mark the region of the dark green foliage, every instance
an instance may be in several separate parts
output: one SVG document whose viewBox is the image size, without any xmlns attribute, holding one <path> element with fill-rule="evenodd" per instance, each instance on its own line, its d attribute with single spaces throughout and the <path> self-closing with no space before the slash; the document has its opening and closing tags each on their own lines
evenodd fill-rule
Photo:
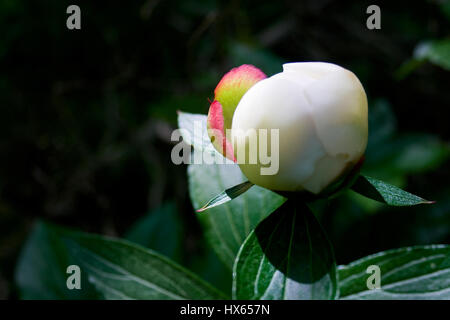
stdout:
<svg viewBox="0 0 450 320">
<path fill-rule="evenodd" d="M 226 215 L 218 206 L 197 217 L 194 211 L 220 192 L 246 180 L 235 168 L 189 168 L 189 182 L 185 166 L 174 166 L 170 158 L 170 133 L 177 125 L 177 110 L 205 114 L 219 78 L 233 66 L 251 62 L 269 75 L 281 70 L 281 63 L 292 61 L 325 61 L 337 63 L 355 72 L 365 87 L 369 100 L 370 138 L 362 173 L 437 202 L 431 206 L 390 207 L 349 192 L 336 199 L 316 203 L 311 206 L 333 243 L 338 264 L 346 264 L 360 257 L 389 249 L 419 244 L 450 243 L 449 107 L 448 34 L 450 27 L 450 8 L 447 1 L 418 2 L 390 1 L 382 4 L 382 30 L 372 31 L 365 27 L 365 2 L 344 3 L 340 1 L 213 1 L 181 0 L 122 2 L 80 2 L 83 29 L 71 32 L 65 27 L 66 7 L 72 2 L 54 1 L 0 1 L 0 65 L 0 298 L 96 298 L 97 294 L 89 283 L 84 283 L 82 292 L 68 292 L 61 284 L 66 275 L 62 267 L 71 262 L 70 253 L 61 251 L 63 245 L 39 220 L 43 218 L 54 223 L 97 234 L 130 238 L 175 260 L 230 293 L 231 267 L 241 244 L 255 226 L 282 203 L 281 197 L 255 186 L 239 197 L 223 205 L 231 209 Z M 205 187 L 199 184 L 213 175 L 222 176 L 220 184 L 212 182 Z M 211 246 L 226 264 L 221 266 Z M 224 227 L 216 233 L 210 229 L 218 225 Z M 253 203 L 244 216 L 242 207 Z M 175 210 L 163 207 L 172 202 Z M 226 242 L 217 241 L 226 234 Z"/>
</svg>

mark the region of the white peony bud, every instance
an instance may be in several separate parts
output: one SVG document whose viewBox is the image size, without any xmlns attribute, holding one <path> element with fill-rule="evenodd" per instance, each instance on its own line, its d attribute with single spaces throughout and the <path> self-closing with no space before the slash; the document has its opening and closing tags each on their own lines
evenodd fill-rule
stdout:
<svg viewBox="0 0 450 320">
<path fill-rule="evenodd" d="M 337 180 L 358 162 L 366 148 L 368 136 L 368 115 L 366 94 L 359 80 L 352 72 L 334 64 L 317 62 L 283 64 L 283 72 L 257 82 L 243 95 L 233 115 L 231 132 L 235 155 L 240 148 L 246 149 L 246 154 L 255 150 L 249 147 L 250 132 L 255 129 L 266 129 L 270 138 L 270 129 L 279 129 L 279 168 L 277 173 L 272 175 L 261 174 L 261 168 L 268 167 L 261 160 L 255 164 L 238 162 L 244 174 L 253 183 L 276 191 L 295 191 L 306 190 L 316 194 Z"/>
</svg>

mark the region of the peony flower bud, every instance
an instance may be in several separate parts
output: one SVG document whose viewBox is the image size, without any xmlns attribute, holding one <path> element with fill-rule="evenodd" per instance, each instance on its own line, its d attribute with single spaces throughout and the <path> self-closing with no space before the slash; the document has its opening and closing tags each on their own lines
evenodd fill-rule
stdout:
<svg viewBox="0 0 450 320">
<path fill-rule="evenodd" d="M 270 175 L 261 174 L 261 168 L 268 166 L 259 160 L 255 163 L 237 161 L 246 177 L 255 184 L 277 191 L 298 191 L 305 190 L 317 194 L 341 177 L 359 161 L 366 148 L 368 136 L 368 115 L 366 94 L 358 78 L 351 72 L 335 64 L 316 62 L 283 64 L 283 72 L 257 82 L 243 95 L 234 111 L 231 128 L 234 153 L 237 157 L 237 150 L 243 149 L 248 157 L 257 150 L 249 146 L 251 130 L 267 129 L 268 140 L 272 139 L 269 129 L 278 129 L 279 142 L 278 147 L 279 168 L 277 173 Z M 272 148 L 272 158 L 276 150 Z M 264 138 L 258 135 L 258 139 Z"/>
</svg>

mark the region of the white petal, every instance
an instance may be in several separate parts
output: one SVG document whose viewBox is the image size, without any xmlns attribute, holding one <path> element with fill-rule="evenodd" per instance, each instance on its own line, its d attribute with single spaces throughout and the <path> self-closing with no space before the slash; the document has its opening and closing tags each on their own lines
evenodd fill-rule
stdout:
<svg viewBox="0 0 450 320">
<path fill-rule="evenodd" d="M 328 154 L 332 156 L 336 156 L 340 155 L 345 156 L 351 161 L 359 159 L 363 153 L 366 147 L 368 134 L 367 107 L 367 99 L 363 87 L 355 75 L 348 70 L 342 69 L 331 73 L 323 77 L 319 80 L 309 85 L 304 89 L 305 95 L 313 108 L 312 115 L 316 124 L 317 133 L 325 148 Z"/>
<path fill-rule="evenodd" d="M 316 164 L 315 170 L 313 175 L 307 180 L 303 182 L 303 187 L 307 190 L 313 193 L 317 194 L 331 183 L 337 178 L 338 178 L 347 166 L 348 164 L 348 159 L 342 156 L 333 157 L 328 155 L 324 155 Z"/>
<path fill-rule="evenodd" d="M 330 63 L 318 62 L 298 62 L 294 63 L 289 63 L 283 64 L 283 72 L 294 72 L 302 75 L 311 77 L 315 79 L 319 79 L 324 76 L 328 75 L 329 73 L 341 70 L 345 70 L 345 69 L 335 64 Z"/>
<path fill-rule="evenodd" d="M 234 142 L 239 134 L 236 129 L 246 130 L 251 129 L 279 129 L 279 172 L 275 175 L 260 175 L 260 165 L 240 164 L 241 168 L 246 176 L 254 183 L 274 190 L 291 191 L 302 189 L 302 183 L 314 173 L 316 161 L 326 154 L 316 134 L 313 121 L 309 112 L 309 106 L 302 92 L 295 82 L 280 77 L 276 77 L 263 80 L 254 85 L 242 98 L 233 116 L 232 131 Z"/>
</svg>

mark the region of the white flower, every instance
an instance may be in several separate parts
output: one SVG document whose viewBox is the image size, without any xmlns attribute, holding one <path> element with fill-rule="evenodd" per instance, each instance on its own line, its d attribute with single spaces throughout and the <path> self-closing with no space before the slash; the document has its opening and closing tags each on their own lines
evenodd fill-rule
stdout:
<svg viewBox="0 0 450 320">
<path fill-rule="evenodd" d="M 334 64 L 317 62 L 283 64 L 283 72 L 257 82 L 247 91 L 239 102 L 232 119 L 232 137 L 235 153 L 240 148 L 244 148 L 247 153 L 252 151 L 249 147 L 248 129 L 275 129 L 279 129 L 279 171 L 273 175 L 262 175 L 260 169 L 265 166 L 259 160 L 257 164 L 239 163 L 243 172 L 250 181 L 256 184 L 273 190 L 284 191 L 295 191 L 306 190 L 316 194 L 338 179 L 359 161 L 366 149 L 368 134 L 368 116 L 366 94 L 359 80 L 352 72 Z"/>
</svg>

